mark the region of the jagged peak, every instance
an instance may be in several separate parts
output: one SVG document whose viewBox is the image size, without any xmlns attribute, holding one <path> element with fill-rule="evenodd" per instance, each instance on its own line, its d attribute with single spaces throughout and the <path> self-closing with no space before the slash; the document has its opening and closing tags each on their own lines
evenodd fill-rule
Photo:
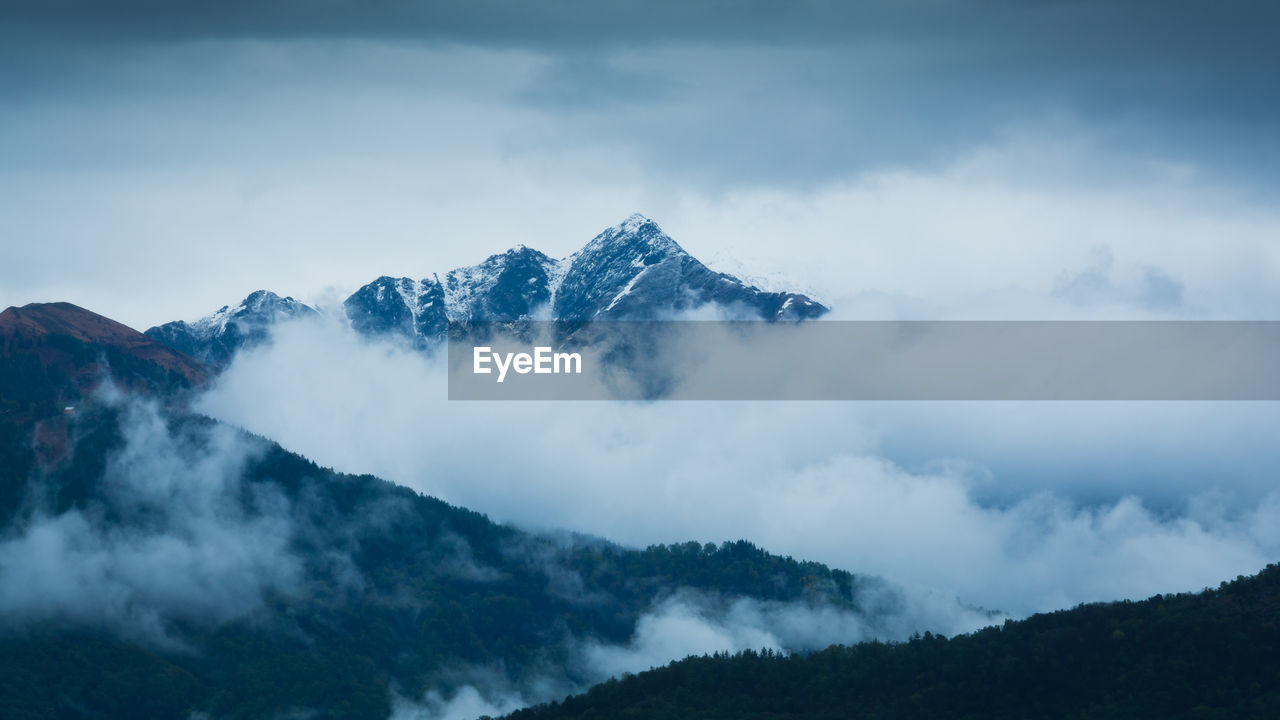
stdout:
<svg viewBox="0 0 1280 720">
<path fill-rule="evenodd" d="M 446 273 L 444 285 L 448 291 L 454 289 L 460 284 L 472 282 L 489 283 L 496 279 L 496 274 L 509 266 L 513 261 L 530 260 L 548 270 L 557 262 L 542 252 L 528 247 L 523 244 L 519 244 L 504 252 L 491 255 L 476 265 L 458 267 Z"/>
<path fill-rule="evenodd" d="M 625 231 L 632 232 L 647 224 L 653 224 L 656 228 L 656 223 L 651 219 L 643 214 L 639 213 L 634 213 L 629 216 L 621 223 L 617 227 Z"/>
<path fill-rule="evenodd" d="M 290 296 L 280 296 L 269 290 L 258 290 L 249 294 L 234 310 L 232 314 L 251 313 L 260 312 L 266 308 L 286 308 L 291 310 L 298 309 L 309 310 L 313 309 Z"/>
<path fill-rule="evenodd" d="M 282 310 L 287 314 L 315 312 L 315 309 L 288 296 L 282 297 L 268 290 L 262 289 L 251 292 L 236 306 L 224 305 L 213 313 L 188 322 L 178 321 L 179 324 L 184 325 L 199 334 L 220 334 L 232 320 L 261 314 L 268 311 L 274 312 Z"/>
<path fill-rule="evenodd" d="M 656 222 L 644 214 L 634 212 L 621 222 L 605 230 L 603 234 L 632 234 L 639 233 L 665 235 Z"/>
<path fill-rule="evenodd" d="M 259 289 L 248 294 L 241 304 L 246 306 L 255 303 L 259 303 L 273 299 L 279 299 L 279 296 L 272 292 L 264 289 Z"/>
<path fill-rule="evenodd" d="M 503 253 L 492 255 L 484 260 L 480 265 L 490 265 L 516 258 L 531 258 L 539 262 L 547 262 L 553 260 L 544 253 L 536 249 L 531 248 L 521 243 L 514 246 Z"/>
<path fill-rule="evenodd" d="M 618 248 L 630 248 L 645 254 L 657 252 L 664 256 L 686 252 L 671 237 L 667 235 L 655 221 L 640 213 L 634 213 L 622 222 L 608 228 L 595 237 L 570 258 L 575 259 L 584 255 L 593 254 Z"/>
<path fill-rule="evenodd" d="M 265 289 L 252 292 L 239 304 L 238 311 L 255 312 L 269 306 L 280 306 L 291 307 L 303 305 L 290 296 L 282 297 Z"/>
</svg>

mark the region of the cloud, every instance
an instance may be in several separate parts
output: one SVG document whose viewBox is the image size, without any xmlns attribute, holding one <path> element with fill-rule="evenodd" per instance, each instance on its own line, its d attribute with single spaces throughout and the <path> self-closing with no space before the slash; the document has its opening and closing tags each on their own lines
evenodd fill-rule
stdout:
<svg viewBox="0 0 1280 720">
<path fill-rule="evenodd" d="M 471 720 L 484 716 L 499 717 L 525 706 L 579 692 L 586 687 L 563 680 L 563 673 L 540 675 L 534 672 L 522 681 L 513 680 L 501 665 L 457 668 L 440 673 L 430 689 L 420 698 L 415 700 L 393 692 L 391 720 Z"/>
<path fill-rule="evenodd" d="M 262 449 L 262 443 L 224 427 L 175 431 L 151 402 L 120 400 L 122 446 L 109 457 L 102 481 L 102 505 L 91 504 L 56 514 L 38 513 L 19 525 L 0 543 L 0 615 L 10 627 L 46 619 L 64 619 L 113 628 L 124 636 L 170 648 L 183 646 L 173 624 L 217 625 L 249 616 L 261 610 L 268 595 L 297 593 L 302 579 L 302 562 L 288 550 L 294 530 L 278 496 L 266 488 L 252 488 L 248 509 L 242 503 L 240 480 L 243 469 Z"/>
<path fill-rule="evenodd" d="M 925 629 L 950 635 L 973 630 L 998 621 L 999 617 L 964 608 L 950 601 L 932 603 L 929 593 L 914 593 L 895 588 L 876 585 L 860 590 L 858 604 L 872 611 L 865 615 L 823 604 L 767 602 L 746 598 L 726 600 L 686 591 L 664 599 L 638 621 L 632 638 L 627 644 L 617 645 L 588 641 L 578 647 L 577 662 L 596 673 L 596 681 L 626 673 L 636 673 L 693 655 L 767 649 L 786 653 L 816 651 L 834 644 L 854 644 L 877 639 L 899 641 Z"/>
<path fill-rule="evenodd" d="M 306 300 L 347 293 L 381 275 L 421 277 L 472 263 L 519 242 L 562 257 L 635 210 L 645 211 L 695 256 L 749 275 L 773 275 L 767 285 L 814 292 L 844 317 L 972 318 L 1163 317 L 1267 318 L 1280 301 L 1279 259 L 1271 239 L 1280 231 L 1280 216 L 1242 189 L 1204 176 L 1197 167 L 1110 153 L 1087 129 L 1006 136 L 927 168 L 860 169 L 854 176 L 801 186 L 701 187 L 665 160 L 655 169 L 615 142 L 561 148 L 529 136 L 545 130 L 582 136 L 571 124 L 530 108 L 501 112 L 502 98 L 461 91 L 433 74 L 422 81 L 431 91 L 409 99 L 375 85 L 360 90 L 367 102 L 349 102 L 300 78 L 281 92 L 250 93 L 268 107 L 235 121 L 217 118 L 199 95 L 169 97 L 158 112 L 127 97 L 112 98 L 96 126 L 81 129 L 66 106 L 33 110 L 10 125 L 13 164 L 0 180 L 13 211 L 0 221 L 11 236 L 47 239 L 0 248 L 0 304 L 66 299 L 142 328 L 176 319 L 199 317 L 262 287 Z M 459 58 L 460 68 L 479 67 L 494 83 L 520 86 L 527 58 L 478 51 Z M 1064 292 L 1062 279 L 1092 266 L 1097 251 L 1111 255 L 1110 289 L 1084 296 Z M 439 52 L 370 50 L 379 67 L 454 62 Z M 306 63 L 308 51 L 283 52 L 281 83 Z M 228 65 L 228 75 L 254 75 L 253 62 Z M 52 168 L 47 159 L 70 152 L 74 167 Z M 106 278 L 98 268 L 123 258 L 119 274 Z M 138 128 L 150 128 L 146 147 L 131 147 Z M 315 128 L 298 127 L 295 112 L 314 118 Z M 370 114 L 367 108 L 386 101 L 395 112 Z M 336 151 L 316 156 L 315 144 L 328 144 Z M 184 237 L 183 249 L 173 250 L 172 237 Z"/>
<path fill-rule="evenodd" d="M 773 189 L 739 190 L 713 199 L 691 195 L 662 225 L 697 256 L 712 258 L 724 252 L 750 270 L 783 276 L 769 284 L 813 289 L 843 319 L 1108 319 L 1164 317 L 1256 319 L 1269 317 L 1280 301 L 1268 279 L 1280 262 L 1264 239 L 1280 229 L 1280 218 L 1242 193 L 1197 176 L 1196 170 L 1127 158 L 1117 164 L 1087 134 L 1012 136 L 970 150 L 942 166 L 924 170 L 898 169 L 874 170 L 803 193 Z"/>
<path fill-rule="evenodd" d="M 727 15 L 721 8 L 668 1 L 637 6 L 580 1 L 537 5 L 503 2 L 382 3 L 375 9 L 351 3 L 235 2 L 217 8 L 143 1 L 111 4 L 66 0 L 50 4 L 18 1 L 6 7 L 11 72 L 0 79 L 13 93 L 38 94 L 57 89 L 69 72 L 115 57 L 204 44 L 236 50 L 246 40 L 282 47 L 304 44 L 340 50 L 352 40 L 379 47 L 516 51 L 546 59 L 542 77 L 513 97 L 514 102 L 552 103 L 570 138 L 631 140 L 638 150 L 723 182 L 736 175 L 770 183 L 832 177 L 856 163 L 927 159 L 991 139 L 990 132 L 1027 118 L 1072 113 L 1116 130 L 1116 148 L 1165 154 L 1189 149 L 1205 161 L 1253 166 L 1259 151 L 1274 158 L 1275 144 L 1264 131 L 1278 111 L 1268 92 L 1275 62 L 1265 31 L 1275 7 L 1257 0 L 1223 3 L 1210 8 L 1193 3 L 1170 3 L 1155 12 L 1142 2 L 1072 5 L 1049 1 L 1010 6 L 995 1 L 956 5 L 938 0 L 901 3 L 744 3 Z M 355 70 L 373 70 L 364 59 L 345 52 L 345 71 L 318 64 L 314 75 L 342 81 Z M 630 98 L 671 97 L 678 103 L 617 103 Z M 714 155 L 718 163 L 681 161 L 691 159 Z"/>
<path fill-rule="evenodd" d="M 1016 615 L 1089 601 L 1195 589 L 1260 568 L 1280 551 L 1273 534 L 1263 531 L 1280 510 L 1271 481 L 1275 459 L 1264 429 L 1275 425 L 1274 409 L 1256 404 L 1171 403 L 971 404 L 448 402 L 439 363 L 392 344 L 366 343 L 339 325 L 305 322 L 280 327 L 273 344 L 241 355 L 200 403 L 203 410 L 340 469 L 372 473 L 529 528 L 560 527 L 642 547 L 653 542 L 751 540 L 767 549 L 889 579 Z"/>
<path fill-rule="evenodd" d="M 465 538 L 446 529 L 441 532 L 438 542 L 443 552 L 437 569 L 444 574 L 453 576 L 469 582 L 493 582 L 503 579 L 504 575 L 496 569 L 478 562 Z"/>
<path fill-rule="evenodd" d="M 636 210 L 655 217 L 700 256 L 737 255 L 756 273 L 778 271 L 832 299 L 889 295 L 935 312 L 1023 307 L 1041 310 L 1058 274 L 1085 266 L 1095 245 L 1111 247 L 1119 275 L 1149 264 L 1183 285 L 1181 311 L 1255 315 L 1275 306 L 1273 238 L 1277 108 L 1270 89 L 1275 63 L 1261 3 L 1209 9 L 1186 3 L 1152 12 L 1142 3 L 966 7 L 931 2 L 846 9 L 830 4 L 754 4 L 731 15 L 681 2 L 634 9 L 598 4 L 391 4 L 372 14 L 357 5 L 234 4 L 215 13 L 188 4 L 132 3 L 105 9 L 76 2 L 10 4 L 11 32 L 32 40 L 0 43 L 0 93 L 9 100 L 1 113 L 0 232 L 22 240 L 0 249 L 0 304 L 68 299 L 140 327 L 198 316 L 263 287 L 305 299 L 336 285 L 348 291 L 382 274 L 421 276 L 472 263 L 521 241 L 559 256 Z M 98 271 L 108 261 L 120 269 L 108 278 Z"/>
<path fill-rule="evenodd" d="M 1182 302 L 1183 284 L 1159 268 L 1150 265 L 1139 267 L 1139 273 L 1124 285 L 1117 284 L 1113 277 L 1114 256 L 1107 247 L 1097 248 L 1094 263 L 1076 272 L 1063 274 L 1056 280 L 1053 295 L 1079 305 L 1094 305 L 1108 303 L 1134 305 L 1154 310 L 1165 310 L 1176 309 Z"/>
<path fill-rule="evenodd" d="M 126 639 L 174 651 L 188 651 L 181 628 L 211 627 L 268 613 L 267 599 L 281 596 L 311 603 L 342 602 L 342 589 L 366 589 L 347 552 L 399 506 L 391 499 L 334 522 L 304 497 L 290 500 L 267 485 L 244 485 L 245 471 L 269 449 L 265 442 L 228 427 L 191 418 L 175 425 L 154 403 L 107 393 L 101 399 L 119 414 L 120 446 L 109 453 L 104 473 L 90 500 L 60 514 L 34 513 L 0 542 L 0 616 L 11 629 L 46 620 L 64 620 L 114 630 Z M 673 586 L 639 619 L 630 642 L 614 646 L 589 636 L 564 637 L 565 666 L 537 665 L 511 679 L 498 658 L 496 666 L 447 670 L 430 677 L 431 690 L 417 700 L 396 699 L 395 717 L 449 718 L 503 713 L 524 705 L 580 691 L 604 678 L 697 653 L 764 647 L 804 650 L 872 638 L 900 638 L 920 629 L 954 632 L 991 621 L 988 615 L 958 605 L 953 598 L 867 581 L 856 584 L 853 610 L 813 599 L 788 603 L 706 595 Z M 587 606 L 607 599 L 589 592 L 561 555 L 601 540 L 551 532 L 534 540 L 524 536 L 508 539 L 499 550 L 508 562 L 544 573 L 549 593 Z M 464 537 L 446 530 L 438 541 L 436 572 L 468 582 L 500 582 L 505 574 L 480 562 Z M 386 362 L 424 360 L 395 346 L 356 345 Z M 317 584 L 308 572 L 318 564 L 331 570 L 339 592 L 310 597 Z M 326 329 L 318 320 L 297 325 L 303 333 Z M 314 547 L 304 562 L 299 546 Z"/>
<path fill-rule="evenodd" d="M 419 703 L 398 696 L 393 699 L 391 720 L 473 720 L 480 717 L 499 717 L 536 702 L 528 700 L 522 694 L 505 689 L 506 681 L 498 681 L 498 686 L 468 684 L 450 692 L 431 689 Z"/>
<path fill-rule="evenodd" d="M 632 637 L 626 643 L 614 644 L 587 637 L 567 637 L 566 668 L 537 669 L 515 679 L 499 665 L 462 668 L 438 674 L 429 690 L 417 701 L 398 694 L 394 698 L 392 720 L 455 720 L 486 715 L 499 716 L 520 708 L 584 691 L 592 685 L 626 673 L 636 673 L 693 655 L 768 649 L 782 653 L 815 651 L 836 643 L 851 644 L 867 640 L 903 640 L 926 629 L 947 634 L 969 631 L 999 621 L 1001 617 L 957 605 L 952 598 L 870 582 L 859 587 L 854 595 L 859 612 L 816 601 L 775 602 L 740 597 L 726 598 L 681 588 L 658 600 L 636 623 Z"/>
</svg>

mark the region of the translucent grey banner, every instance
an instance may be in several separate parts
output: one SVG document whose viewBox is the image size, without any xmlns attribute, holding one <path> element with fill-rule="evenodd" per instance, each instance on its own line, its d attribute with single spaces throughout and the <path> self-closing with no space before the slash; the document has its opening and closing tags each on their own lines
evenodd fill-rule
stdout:
<svg viewBox="0 0 1280 720">
<path fill-rule="evenodd" d="M 1280 400 L 1280 321 L 815 321 L 800 323 L 676 321 L 589 323 L 526 322 L 456 325 L 449 327 L 448 390 L 450 400 L 1119 400 Z"/>
</svg>

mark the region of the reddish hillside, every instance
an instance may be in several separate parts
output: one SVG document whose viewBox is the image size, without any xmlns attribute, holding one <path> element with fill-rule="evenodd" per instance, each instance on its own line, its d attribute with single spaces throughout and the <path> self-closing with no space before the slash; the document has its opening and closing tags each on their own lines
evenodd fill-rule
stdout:
<svg viewBox="0 0 1280 720">
<path fill-rule="evenodd" d="M 49 415 L 90 392 L 109 376 L 116 384 L 133 390 L 159 392 L 201 384 L 208 375 L 200 362 L 175 351 L 122 324 L 69 303 L 48 303 L 11 307 L 0 313 L 0 415 L 31 418 Z"/>
</svg>

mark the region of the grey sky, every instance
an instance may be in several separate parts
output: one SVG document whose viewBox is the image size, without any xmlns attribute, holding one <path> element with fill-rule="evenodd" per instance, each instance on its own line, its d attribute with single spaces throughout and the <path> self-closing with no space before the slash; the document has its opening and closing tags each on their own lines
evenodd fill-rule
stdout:
<svg viewBox="0 0 1280 720">
<path fill-rule="evenodd" d="M 1114 273 L 1156 272 L 1187 290 L 1181 298 L 1198 311 L 1267 316 L 1273 258 L 1257 247 L 1275 226 L 1268 209 L 1280 156 L 1280 61 L 1271 46 L 1279 13 L 1270 3 L 1166 3 L 920 2 L 683 3 L 501 2 L 366 3 L 17 2 L 0 5 L 0 191 L 0 304 L 67 298 L 139 326 L 205 313 L 261 287 L 311 299 L 387 274 L 421 275 L 473 262 L 518 242 L 565 254 L 634 210 L 651 214 L 695 254 L 725 257 L 833 298 L 875 292 L 921 301 L 919 256 L 943 240 L 893 231 L 984 183 L 1003 189 L 988 211 L 1003 216 L 1027 205 L 1020 193 L 1033 190 L 1060 225 L 1099 226 L 1098 237 L 1040 238 L 1029 226 L 1004 227 L 1009 239 L 989 244 L 996 231 L 959 233 L 960 216 L 918 233 L 957 232 L 972 257 L 985 257 L 1017 238 L 1038 249 L 1006 272 L 922 295 L 935 307 L 1010 287 L 1051 296 L 1056 278 L 1088 268 L 1099 247 L 1115 256 Z M 1174 250 L 1126 251 L 1116 238 L 1156 234 L 1160 208 L 1172 203 L 1183 216 L 1161 223 L 1214 231 L 1166 244 L 1186 248 L 1221 236 L 1223 224 L 1252 223 L 1227 244 L 1235 268 L 1210 277 L 1188 277 L 1175 266 L 1204 267 Z M 890 218 L 853 217 L 820 207 L 824 197 L 862 190 L 861 199 L 826 203 L 847 209 L 905 173 L 921 182 L 951 182 L 935 199 Z M 890 254 L 878 279 L 828 271 Z M 791 257 L 779 257 L 776 227 L 794 227 Z M 1099 217 L 1082 210 L 1102 200 L 1125 208 Z"/>
</svg>

